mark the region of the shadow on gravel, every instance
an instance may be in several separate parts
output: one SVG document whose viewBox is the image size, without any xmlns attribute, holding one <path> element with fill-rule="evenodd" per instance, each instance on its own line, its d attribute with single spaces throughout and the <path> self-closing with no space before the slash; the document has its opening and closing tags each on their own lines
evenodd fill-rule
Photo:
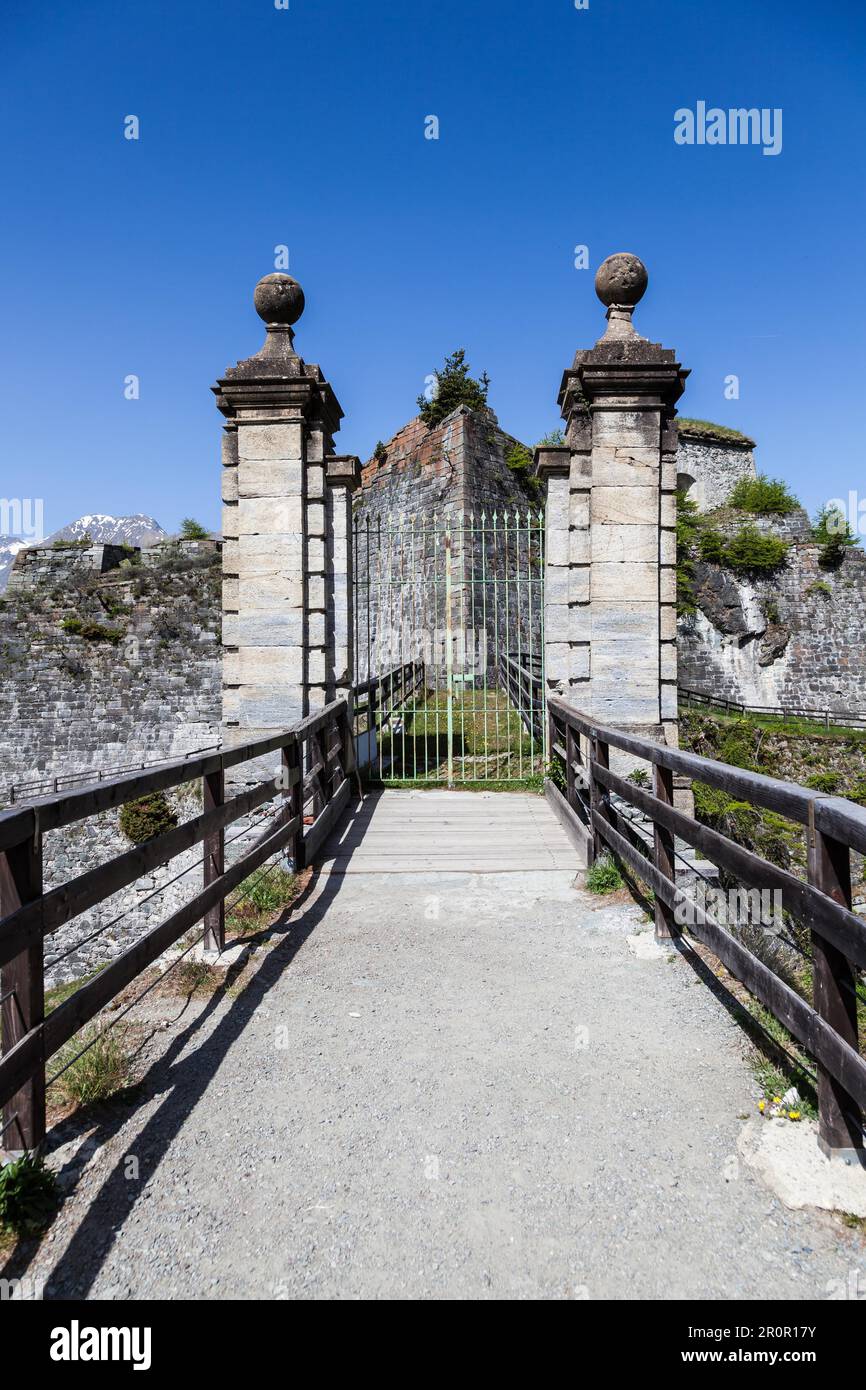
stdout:
<svg viewBox="0 0 866 1390">
<path fill-rule="evenodd" d="M 314 901 L 309 902 L 323 875 L 317 867 L 304 891 L 269 931 L 278 944 L 267 952 L 239 998 L 230 1001 L 226 995 L 241 970 L 250 968 L 248 962 L 240 963 L 187 1027 L 173 1038 L 164 1055 L 155 1062 L 136 1089 L 137 1105 L 165 1093 L 134 1143 L 142 1174 L 150 1177 L 189 1114 L 207 1088 L 225 1056 L 267 994 L 274 987 L 327 912 L 343 881 L 342 875 L 328 875 Z M 131 1182 L 125 1175 L 123 1153 L 91 1204 L 44 1286 L 45 1299 L 86 1298 L 108 1251 L 136 1203 L 130 1200 Z M 49 1148 L 56 1148 L 82 1134 L 87 1135 L 69 1167 L 81 1172 L 87 1158 L 118 1134 L 130 1118 L 131 1108 L 122 1102 L 70 1117 L 49 1134 Z M 40 1246 L 29 1241 L 17 1248 L 1 1272 L 6 1279 L 25 1275 Z M 218 1008 L 227 1010 L 214 1030 L 191 1055 L 178 1060 L 196 1034 Z M 65 1168 L 59 1175 L 60 1183 L 70 1175 Z"/>
<path fill-rule="evenodd" d="M 664 944 L 676 951 L 736 1022 L 754 1046 L 772 1062 L 795 1079 L 803 1095 L 807 1095 L 816 1104 L 817 1098 L 811 1078 L 794 1054 L 788 1051 L 781 1042 L 763 1027 L 761 1023 L 714 972 L 686 939 L 679 935 Z"/>
</svg>

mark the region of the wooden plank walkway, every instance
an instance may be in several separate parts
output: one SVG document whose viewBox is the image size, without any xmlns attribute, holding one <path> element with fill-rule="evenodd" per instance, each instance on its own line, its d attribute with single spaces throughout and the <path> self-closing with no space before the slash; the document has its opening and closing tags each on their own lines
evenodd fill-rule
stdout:
<svg viewBox="0 0 866 1390">
<path fill-rule="evenodd" d="M 335 873 L 428 873 L 432 871 L 486 873 L 578 870 L 576 851 L 544 798 L 538 794 L 464 791 L 388 789 L 368 794 L 355 814 L 329 841 L 324 854 L 325 868 Z"/>
</svg>

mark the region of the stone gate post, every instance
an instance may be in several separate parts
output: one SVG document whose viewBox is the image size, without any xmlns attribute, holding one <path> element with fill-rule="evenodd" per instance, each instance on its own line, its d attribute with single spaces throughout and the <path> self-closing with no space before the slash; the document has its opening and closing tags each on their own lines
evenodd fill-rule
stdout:
<svg viewBox="0 0 866 1390">
<path fill-rule="evenodd" d="M 565 446 L 556 449 L 540 448 L 536 455 L 536 471 L 547 480 L 547 546 L 545 606 L 546 686 L 601 722 L 635 730 L 675 746 L 677 740 L 676 559 L 676 405 L 687 375 L 672 352 L 637 335 L 631 313 L 647 287 L 647 272 L 637 257 L 620 253 L 605 260 L 596 277 L 596 291 L 607 308 L 608 329 L 592 350 L 577 351 L 572 368 L 564 373 L 558 400 L 566 425 Z"/>
<path fill-rule="evenodd" d="M 229 368 L 213 389 L 225 420 L 223 458 L 223 737 L 226 745 L 249 741 L 285 728 L 352 687 L 350 493 L 359 476 L 358 459 L 334 457 L 332 440 L 343 414 L 335 395 L 317 365 L 305 363 L 294 349 L 292 328 L 304 310 L 301 286 L 287 274 L 267 274 L 256 286 L 253 303 L 268 329 L 261 351 Z"/>
</svg>

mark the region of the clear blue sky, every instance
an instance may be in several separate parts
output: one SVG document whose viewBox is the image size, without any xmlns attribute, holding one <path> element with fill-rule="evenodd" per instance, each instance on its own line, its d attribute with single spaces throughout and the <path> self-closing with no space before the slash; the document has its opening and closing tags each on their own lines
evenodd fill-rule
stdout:
<svg viewBox="0 0 866 1390">
<path fill-rule="evenodd" d="M 426 377 L 456 345 L 491 376 L 490 402 L 505 428 L 531 443 L 558 423 L 555 392 L 576 348 L 592 345 L 604 327 L 591 273 L 611 251 L 634 250 L 648 263 L 651 285 L 635 319 L 640 332 L 677 350 L 692 374 L 681 410 L 753 432 L 762 469 L 788 478 L 811 509 L 828 496 L 866 489 L 863 443 L 866 5 L 854 0 L 595 0 L 582 12 L 569 0 L 292 0 L 286 12 L 268 0 L 4 1 L 0 23 L 2 164 L 0 388 L 3 410 L 0 496 L 44 497 L 48 531 L 85 512 L 151 512 L 169 529 L 188 513 L 218 525 L 219 419 L 209 387 L 226 366 L 258 349 L 263 334 L 250 300 L 256 278 L 273 269 L 274 245 L 285 243 L 308 300 L 295 345 L 331 380 L 347 416 L 336 447 L 363 455 L 412 416 Z M 675 109 L 711 105 L 783 108 L 783 153 L 774 158 L 753 147 L 680 147 L 673 142 Z M 574 270 L 574 245 L 589 245 L 591 272 Z M 740 376 L 740 401 L 724 400 L 724 377 Z M 122 138 L 126 115 L 140 117 L 140 141 Z M 140 376 L 141 399 L 124 400 L 124 377 Z M 440 140 L 424 140 L 424 116 L 439 116 Z"/>
</svg>

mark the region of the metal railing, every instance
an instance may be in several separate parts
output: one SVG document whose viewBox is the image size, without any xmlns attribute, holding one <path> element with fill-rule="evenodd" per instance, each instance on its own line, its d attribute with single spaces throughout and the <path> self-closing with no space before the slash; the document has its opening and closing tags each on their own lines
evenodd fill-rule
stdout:
<svg viewBox="0 0 866 1390">
<path fill-rule="evenodd" d="M 676 919 L 688 922 L 688 928 L 815 1058 L 818 1075 L 819 1136 L 825 1151 L 863 1150 L 863 1112 L 866 1107 L 866 1060 L 860 1055 L 858 1033 L 858 975 L 866 966 L 866 923 L 852 911 L 851 853 L 866 854 L 866 810 L 850 801 L 653 742 L 598 724 L 557 697 L 547 699 L 551 757 L 562 785 L 548 784 L 548 795 L 561 818 L 584 845 L 589 863 L 606 848 L 654 892 L 656 935 L 675 939 L 682 931 Z M 677 836 L 726 873 L 735 882 L 781 894 L 782 911 L 809 932 L 813 983 L 811 1004 L 741 940 L 677 887 L 675 865 Z M 808 847 L 807 880 L 766 860 L 674 806 L 674 774 L 700 782 L 805 827 Z M 610 770 L 610 748 L 652 765 L 652 792 Z M 614 795 L 644 815 L 652 826 L 652 847 L 637 842 L 613 800 Z"/>
<path fill-rule="evenodd" d="M 822 723 L 828 731 L 832 725 L 866 730 L 866 714 L 850 711 L 837 711 L 812 707 L 755 705 L 733 700 L 720 695 L 680 687 L 678 693 L 681 703 L 717 709 L 729 713 L 777 718 L 782 722 L 788 720 L 805 719 Z"/>
<path fill-rule="evenodd" d="M 140 770 L 163 763 L 169 759 L 163 758 L 138 759 L 134 762 L 100 769 L 89 769 L 80 773 L 52 775 L 37 781 L 12 783 L 0 788 L 0 798 L 10 805 L 57 793 L 84 784 L 88 784 L 115 777 L 123 773 Z M 198 757 L 207 752 L 221 747 L 221 741 L 179 755 L 186 759 Z"/>
<path fill-rule="evenodd" d="M 37 1148 L 45 1134 L 46 1061 L 153 962 L 202 920 L 204 948 L 217 953 L 225 946 L 225 896 L 274 856 L 288 850 L 297 868 L 311 861 L 348 805 L 355 762 L 348 701 L 340 699 L 285 731 L 250 743 L 117 776 L 75 791 L 56 794 L 0 813 L 0 988 L 2 995 L 2 1059 L 0 1063 L 0 1103 L 4 1108 L 2 1137 L 13 1131 L 23 1149 Z M 202 891 L 143 936 L 46 1015 L 44 992 L 44 948 L 46 939 L 72 919 L 198 844 L 203 844 Z M 120 807 L 143 796 L 178 786 L 196 777 L 202 780 L 203 812 L 49 891 L 43 889 L 42 840 L 44 833 Z M 253 846 L 227 869 L 225 865 L 225 828 L 276 801 L 275 812 Z M 279 753 L 280 771 L 225 799 L 225 771 Z"/>
</svg>

